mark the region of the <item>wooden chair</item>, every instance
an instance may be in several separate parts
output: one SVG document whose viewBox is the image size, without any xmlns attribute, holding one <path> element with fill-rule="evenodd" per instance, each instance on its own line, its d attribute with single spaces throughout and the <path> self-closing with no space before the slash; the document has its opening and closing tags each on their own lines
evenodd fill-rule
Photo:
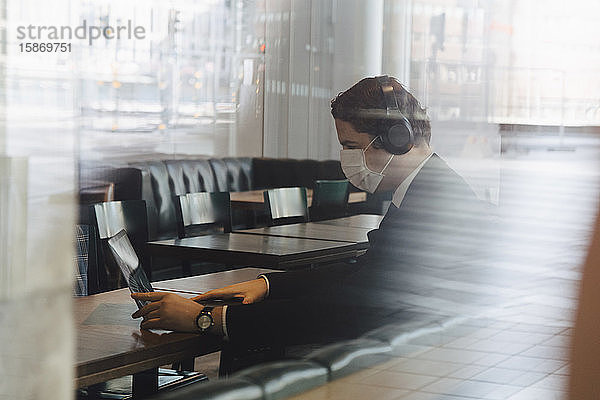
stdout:
<svg viewBox="0 0 600 400">
<path fill-rule="evenodd" d="M 336 218 L 346 216 L 347 210 L 349 191 L 349 184 L 348 180 L 317 180 L 315 183 L 310 211 L 310 216 L 312 221 Z"/>
<path fill-rule="evenodd" d="M 230 196 L 228 192 L 201 192 L 197 193 L 192 193 L 176 196 L 176 208 L 178 231 L 179 238 L 194 236 L 203 234 L 221 232 L 226 233 L 231 232 L 231 217 Z"/>
<path fill-rule="evenodd" d="M 302 222 L 307 222 L 309 218 L 309 213 L 307 205 L 307 200 L 306 189 L 303 187 L 293 187 L 289 188 L 284 188 L 270 189 L 263 192 L 265 208 L 269 219 L 270 225 L 279 225 Z"/>
</svg>

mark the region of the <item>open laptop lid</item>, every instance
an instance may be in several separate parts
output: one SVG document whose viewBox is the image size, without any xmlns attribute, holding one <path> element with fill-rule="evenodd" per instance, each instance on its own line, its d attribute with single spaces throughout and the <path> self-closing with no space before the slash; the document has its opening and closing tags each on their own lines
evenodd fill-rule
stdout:
<svg viewBox="0 0 600 400">
<path fill-rule="evenodd" d="M 141 266 L 139 259 L 124 229 L 120 230 L 116 235 L 108 239 L 108 246 L 127 283 L 129 288 L 132 293 L 139 292 L 154 292 L 152 286 Z M 150 302 L 145 301 L 135 300 L 139 309 Z"/>
</svg>

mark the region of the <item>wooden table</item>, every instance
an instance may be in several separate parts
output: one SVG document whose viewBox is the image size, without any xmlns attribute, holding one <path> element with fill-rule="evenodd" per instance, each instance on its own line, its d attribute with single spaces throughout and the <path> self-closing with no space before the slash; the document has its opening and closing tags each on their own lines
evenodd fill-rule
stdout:
<svg viewBox="0 0 600 400">
<path fill-rule="evenodd" d="M 363 249 L 368 248 L 369 243 L 367 233 L 373 229 L 356 227 L 331 225 L 310 222 L 308 223 L 300 223 L 276 226 L 240 230 L 235 232 L 247 234 L 275 236 L 280 237 L 341 241 L 356 244 L 358 249 Z"/>
<path fill-rule="evenodd" d="M 367 214 L 359 214 L 346 217 L 314 222 L 319 224 L 332 225 L 344 227 L 369 228 L 372 229 L 377 229 L 380 223 L 384 216 L 383 215 Z"/>
<path fill-rule="evenodd" d="M 252 235 L 240 233 L 227 233 L 177 239 L 172 239 L 148 242 L 148 250 L 152 256 L 163 256 L 239 265 L 265 266 L 283 269 L 296 265 L 321 262 L 352 257 L 357 254 L 358 246 L 354 243 L 348 242 L 262 235 Z"/>
<path fill-rule="evenodd" d="M 234 192 L 230 192 L 230 199 L 232 207 L 251 208 L 264 207 L 264 198 L 263 194 L 264 190 L 252 190 L 254 191 Z M 350 192 L 348 200 L 348 203 L 357 203 L 366 201 L 367 197 L 366 192 Z M 307 204 L 309 207 L 312 203 L 313 189 L 307 189 Z"/>
<path fill-rule="evenodd" d="M 190 334 L 161 331 L 139 330 L 140 320 L 131 319 L 131 314 L 137 310 L 137 306 L 130 297 L 130 289 L 122 289 L 74 299 L 74 311 L 77 336 L 76 369 L 75 384 L 77 388 L 84 387 L 122 376 L 140 373 L 147 376 L 147 371 L 156 369 L 160 366 L 181 360 L 218 351 L 220 347 L 220 339 L 209 335 L 201 337 L 197 334 Z M 156 383 L 158 378 L 156 370 Z"/>
<path fill-rule="evenodd" d="M 140 320 L 131 319 L 131 314 L 138 308 L 130 297 L 129 289 L 117 290 L 74 299 L 74 311 L 77 340 L 75 383 L 76 388 L 84 387 L 122 376 L 134 374 L 134 383 L 136 374 L 147 374 L 149 370 L 156 374 L 159 366 L 184 359 L 211 353 L 220 350 L 222 340 L 211 335 L 179 333 L 155 330 L 151 331 L 139 329 Z M 261 273 L 273 271 L 264 269 L 244 268 L 237 270 L 153 283 L 154 288 L 162 290 L 188 291 L 190 297 L 201 292 L 254 278 Z"/>
</svg>

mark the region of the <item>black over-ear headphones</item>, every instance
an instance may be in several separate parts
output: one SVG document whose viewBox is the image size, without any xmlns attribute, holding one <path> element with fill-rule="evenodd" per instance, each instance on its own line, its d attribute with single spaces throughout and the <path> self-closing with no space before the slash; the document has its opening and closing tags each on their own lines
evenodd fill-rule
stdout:
<svg viewBox="0 0 600 400">
<path fill-rule="evenodd" d="M 408 120 L 400 110 L 398 104 L 393 88 L 387 75 L 377 77 L 377 80 L 381 87 L 386 103 L 386 118 L 390 119 L 394 119 L 394 124 L 384 131 L 380 136 L 382 140 L 384 149 L 390 153 L 398 155 L 404 154 L 411 150 L 415 143 L 415 139 L 412 127 Z"/>
</svg>

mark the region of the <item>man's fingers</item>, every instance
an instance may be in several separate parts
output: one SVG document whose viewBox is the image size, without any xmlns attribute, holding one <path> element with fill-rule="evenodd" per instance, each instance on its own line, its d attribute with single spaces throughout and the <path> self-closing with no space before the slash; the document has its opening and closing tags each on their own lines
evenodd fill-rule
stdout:
<svg viewBox="0 0 600 400">
<path fill-rule="evenodd" d="M 200 295 L 193 298 L 194 301 L 199 300 L 203 301 L 205 300 L 226 299 L 234 297 L 239 295 L 239 291 L 233 291 L 226 289 L 215 289 Z"/>
<path fill-rule="evenodd" d="M 223 289 L 216 289 L 207 292 L 198 296 L 193 299 L 195 300 L 211 300 L 224 298 L 226 294 Z"/>
<path fill-rule="evenodd" d="M 153 302 L 146 305 L 132 314 L 132 318 L 138 318 L 145 315 L 154 310 L 156 310 L 160 308 L 160 303 L 156 302 Z"/>
<path fill-rule="evenodd" d="M 156 319 L 160 318 L 160 310 L 155 310 L 153 311 L 152 311 L 143 316 L 145 321 L 146 320 Z"/>
<path fill-rule="evenodd" d="M 157 301 L 162 299 L 167 293 L 159 292 L 148 292 L 146 293 L 132 293 L 131 296 L 134 299 L 145 301 Z"/>
<path fill-rule="evenodd" d="M 254 296 L 240 296 L 238 297 L 242 300 L 242 304 L 251 304 L 256 302 L 257 298 Z"/>
<path fill-rule="evenodd" d="M 156 318 L 157 319 L 152 319 L 143 321 L 140 325 L 141 330 L 142 329 L 161 329 L 162 327 L 160 319 Z"/>
</svg>

